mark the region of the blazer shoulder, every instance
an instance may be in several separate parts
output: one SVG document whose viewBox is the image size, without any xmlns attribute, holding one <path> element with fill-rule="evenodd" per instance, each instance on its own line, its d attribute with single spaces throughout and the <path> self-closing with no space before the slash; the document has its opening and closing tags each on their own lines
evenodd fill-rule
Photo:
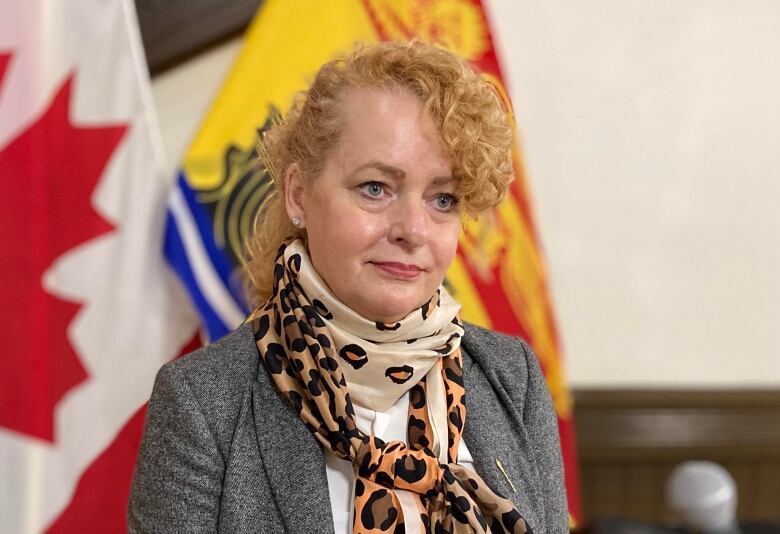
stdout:
<svg viewBox="0 0 780 534">
<path fill-rule="evenodd" d="M 191 382 L 191 386 L 206 386 L 210 383 L 229 387 L 236 384 L 236 379 L 242 377 L 251 382 L 256 375 L 259 360 L 250 325 L 244 324 L 217 341 L 188 354 L 163 366 L 164 370 L 168 373 L 184 377 Z"/>
<path fill-rule="evenodd" d="M 464 347 L 468 353 L 480 366 L 489 368 L 498 365 L 512 365 L 518 363 L 518 355 L 523 356 L 520 360 L 524 361 L 530 357 L 535 357 L 531 348 L 525 340 L 518 336 L 513 336 L 481 327 L 464 321 L 464 328 L 465 332 L 463 340 Z"/>
<path fill-rule="evenodd" d="M 209 425 L 217 436 L 221 445 L 229 444 L 233 430 L 231 413 L 236 417 L 246 396 L 250 392 L 258 373 L 259 357 L 250 325 L 245 324 L 217 341 L 164 365 L 158 373 L 157 383 L 162 383 L 172 381 L 184 386 L 189 390 Z"/>
<path fill-rule="evenodd" d="M 542 373 L 539 364 L 533 351 L 527 342 L 522 338 L 494 331 L 469 323 L 464 323 L 465 334 L 462 343 L 468 356 L 494 384 L 499 384 L 508 391 L 521 411 L 525 403 L 529 384 Z"/>
</svg>

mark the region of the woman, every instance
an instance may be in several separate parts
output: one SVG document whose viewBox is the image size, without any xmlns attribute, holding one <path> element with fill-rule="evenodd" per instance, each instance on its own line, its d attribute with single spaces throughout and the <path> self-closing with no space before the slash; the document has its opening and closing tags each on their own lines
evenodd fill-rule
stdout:
<svg viewBox="0 0 780 534">
<path fill-rule="evenodd" d="M 567 522 L 556 421 L 547 388 L 534 355 L 524 342 L 460 322 L 458 305 L 441 284 L 455 253 L 464 215 L 474 216 L 500 202 L 511 178 L 511 125 L 494 91 L 462 61 L 435 47 L 416 43 L 372 45 L 322 67 L 308 92 L 295 103 L 286 118 L 266 134 L 261 152 L 277 189 L 250 244 L 249 272 L 259 305 L 245 325 L 214 344 L 161 369 L 154 388 L 130 500 L 128 522 L 131 532 L 452 532 L 566 532 Z"/>
</svg>

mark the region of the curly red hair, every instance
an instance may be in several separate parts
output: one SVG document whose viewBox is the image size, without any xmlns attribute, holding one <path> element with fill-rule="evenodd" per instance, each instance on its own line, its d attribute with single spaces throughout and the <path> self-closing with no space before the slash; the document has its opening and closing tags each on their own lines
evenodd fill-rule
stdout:
<svg viewBox="0 0 780 534">
<path fill-rule="evenodd" d="M 248 260 L 245 266 L 257 300 L 264 301 L 271 293 L 273 264 L 278 247 L 289 236 L 305 238 L 305 230 L 296 229 L 289 220 L 284 203 L 284 176 L 290 165 L 297 162 L 307 180 L 315 180 L 321 172 L 329 152 L 338 142 L 342 124 L 340 109 L 341 98 L 348 88 L 372 87 L 406 89 L 419 98 L 425 111 L 430 114 L 449 151 L 457 184 L 455 191 L 464 214 L 474 217 L 499 203 L 504 196 L 513 175 L 511 150 L 513 137 L 511 116 L 494 86 L 474 71 L 468 63 L 439 47 L 414 41 L 410 43 L 383 43 L 361 46 L 347 56 L 330 61 L 321 67 L 309 89 L 296 95 L 288 113 L 264 134 L 259 147 L 260 158 L 273 179 L 276 189 L 259 213 L 252 234 L 247 242 Z"/>
</svg>

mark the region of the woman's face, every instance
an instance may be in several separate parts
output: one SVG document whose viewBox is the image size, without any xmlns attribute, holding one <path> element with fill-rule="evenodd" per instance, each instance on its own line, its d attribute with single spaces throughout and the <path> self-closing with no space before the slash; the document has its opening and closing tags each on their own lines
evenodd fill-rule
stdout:
<svg viewBox="0 0 780 534">
<path fill-rule="evenodd" d="M 302 217 L 308 236 L 309 249 L 314 267 L 339 299 L 369 320 L 389 323 L 398 320 L 428 300 L 442 281 L 455 254 L 461 225 L 460 208 L 454 195 L 455 183 L 446 147 L 430 117 L 424 113 L 419 100 L 406 90 L 350 89 L 342 99 L 344 127 L 338 145 L 328 154 L 323 173 L 308 187 L 296 167 L 287 174 L 288 214 Z"/>
</svg>

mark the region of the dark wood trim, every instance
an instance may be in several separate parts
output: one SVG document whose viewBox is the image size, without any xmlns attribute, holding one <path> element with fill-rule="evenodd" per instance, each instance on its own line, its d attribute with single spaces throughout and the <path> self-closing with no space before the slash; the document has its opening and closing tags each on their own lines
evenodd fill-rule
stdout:
<svg viewBox="0 0 780 534">
<path fill-rule="evenodd" d="M 578 388 L 573 390 L 574 399 L 578 406 L 586 408 L 611 407 L 617 406 L 626 407 L 668 407 L 672 408 L 687 407 L 754 407 L 758 405 L 764 405 L 776 408 L 780 406 L 780 389 L 636 389 Z"/>
<path fill-rule="evenodd" d="M 780 391 L 732 391 L 581 390 L 574 392 L 577 435 L 581 455 L 644 454 L 651 450 L 658 454 L 671 453 L 678 454 L 681 449 L 707 449 L 712 452 L 727 453 L 732 450 L 741 456 L 754 454 L 780 456 Z"/>
<path fill-rule="evenodd" d="M 139 23 L 150 73 L 157 74 L 219 43 L 241 34 L 245 30 L 261 3 L 261 0 L 135 0 Z"/>
</svg>

